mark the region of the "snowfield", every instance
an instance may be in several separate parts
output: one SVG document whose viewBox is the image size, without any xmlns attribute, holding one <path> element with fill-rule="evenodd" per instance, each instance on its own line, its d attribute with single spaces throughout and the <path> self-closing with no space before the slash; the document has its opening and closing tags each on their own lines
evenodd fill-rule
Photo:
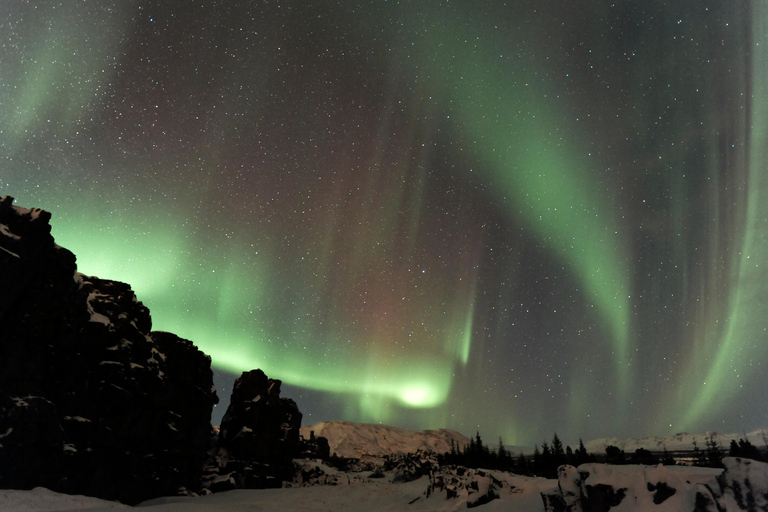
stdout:
<svg viewBox="0 0 768 512">
<path fill-rule="evenodd" d="M 618 466 L 590 463 L 579 467 L 561 466 L 559 481 L 492 471 L 470 471 L 470 480 L 474 479 L 474 489 L 463 487 L 450 499 L 449 485 L 436 487 L 428 475 L 407 483 L 394 483 L 394 473 L 385 473 L 384 478 L 370 478 L 370 472 L 343 473 L 311 460 L 296 461 L 305 468 L 313 467 L 331 476 L 332 485 L 299 486 L 265 490 L 238 490 L 197 497 L 169 497 L 150 500 L 134 507 L 88 497 L 63 495 L 39 487 L 30 491 L 0 490 L 0 510 L 4 512 L 44 512 L 86 510 L 93 512 L 134 508 L 144 509 L 148 512 L 212 512 L 216 511 L 249 512 L 269 511 L 290 512 L 380 512 L 388 511 L 441 512 L 464 510 L 474 505 L 482 512 L 543 512 L 547 509 L 542 495 L 563 497 L 562 504 L 574 511 L 582 511 L 578 497 L 595 490 L 609 500 L 621 494 L 620 503 L 614 503 L 610 510 L 617 512 L 679 512 L 699 510 L 731 512 L 768 510 L 768 464 L 743 459 L 725 458 L 727 487 L 722 493 L 717 480 L 724 470 L 707 468 L 624 465 Z M 488 490 L 489 485 L 495 487 L 496 497 L 487 503 L 478 505 L 477 498 Z M 465 473 L 454 468 L 448 470 L 448 476 Z"/>
<path fill-rule="evenodd" d="M 387 426 L 344 422 L 328 422 L 302 428 L 302 435 L 328 436 L 332 453 L 359 458 L 345 472 L 314 459 L 293 459 L 296 472 L 293 481 L 280 489 L 236 490 L 195 497 L 164 497 L 143 502 L 135 507 L 91 497 L 60 494 L 43 488 L 28 490 L 0 490 L 0 512 L 102 511 L 138 508 L 151 512 L 275 511 L 284 512 L 381 512 L 389 511 L 448 512 L 476 507 L 481 512 L 511 511 L 522 512 L 543 512 L 565 510 L 587 512 L 593 508 L 615 512 L 715 512 L 768 511 L 768 464 L 743 458 L 726 457 L 722 460 L 726 470 L 686 466 L 611 465 L 596 463 L 560 467 L 557 480 L 524 476 L 501 471 L 471 469 L 438 463 L 436 452 L 445 452 L 453 445 L 462 446 L 468 439 L 451 430 L 410 431 Z M 672 437 L 635 440 L 602 439 L 589 444 L 596 446 L 614 443 L 630 450 L 636 446 L 683 448 L 695 438 L 689 433 Z M 763 438 L 763 431 L 749 433 L 750 437 Z M 734 436 L 718 436 L 721 441 Z"/>
<path fill-rule="evenodd" d="M 149 512 L 253 512 L 266 511 L 293 512 L 358 512 L 410 511 L 417 512 L 466 510 L 466 499 L 446 499 L 444 495 L 435 495 L 425 498 L 423 494 L 428 484 L 428 477 L 423 477 L 418 480 L 406 483 L 392 483 L 386 479 L 378 480 L 352 481 L 347 485 L 303 487 L 261 490 L 238 490 L 198 497 L 172 497 L 155 499 L 139 504 L 136 508 L 145 509 Z M 85 510 L 93 512 L 133 508 L 126 505 L 82 496 L 72 496 L 56 493 L 40 488 L 29 491 L 0 490 L 0 511 L 5 512 L 43 512 Z M 542 512 L 544 508 L 540 492 L 557 485 L 555 481 L 538 478 L 510 476 L 510 482 L 516 486 L 507 490 L 500 498 L 480 507 L 479 510 L 490 512 L 514 510 L 524 512 L 531 511 Z"/>
</svg>

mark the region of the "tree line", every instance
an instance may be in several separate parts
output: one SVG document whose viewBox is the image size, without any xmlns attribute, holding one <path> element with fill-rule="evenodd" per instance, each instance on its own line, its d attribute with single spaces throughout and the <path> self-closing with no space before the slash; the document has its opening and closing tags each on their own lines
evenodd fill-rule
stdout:
<svg viewBox="0 0 768 512">
<path fill-rule="evenodd" d="M 484 443 L 478 431 L 467 446 L 459 447 L 452 441 L 451 450 L 438 457 L 441 464 L 508 471 L 531 476 L 541 476 L 547 478 L 557 478 L 557 468 L 565 464 L 575 466 L 591 462 L 603 462 L 616 465 L 627 464 L 656 465 L 661 463 L 667 466 L 678 464 L 676 460 L 665 448 L 662 453 L 655 453 L 643 448 L 638 448 L 628 456 L 622 449 L 611 445 L 606 447 L 604 455 L 599 457 L 587 452 L 581 438 L 576 449 L 564 445 L 556 433 L 550 442 L 543 442 L 540 447 L 536 444 L 532 456 L 526 456 L 521 453 L 517 456 L 506 448 L 501 438 L 495 448 Z M 768 453 L 763 452 L 745 437 L 738 441 L 732 440 L 727 452 L 714 433 L 710 433 L 705 436 L 705 447 L 700 448 L 695 438 L 689 462 L 697 466 L 718 468 L 723 466 L 723 456 L 741 457 L 768 462 Z M 764 437 L 767 446 L 768 440 Z"/>
<path fill-rule="evenodd" d="M 578 447 L 574 450 L 569 446 L 565 446 L 555 432 L 551 443 L 543 442 L 540 449 L 537 444 L 531 457 L 520 454 L 516 456 L 504 446 L 503 441 L 500 437 L 497 447 L 493 448 L 484 443 L 478 431 L 474 438 L 470 438 L 470 443 L 462 448 L 452 443 L 451 451 L 439 456 L 440 464 L 456 465 L 473 468 L 493 469 L 514 472 L 519 474 L 557 478 L 557 467 L 566 464 L 577 466 L 589 462 L 595 462 L 596 458 L 588 453 L 581 439 Z"/>
</svg>

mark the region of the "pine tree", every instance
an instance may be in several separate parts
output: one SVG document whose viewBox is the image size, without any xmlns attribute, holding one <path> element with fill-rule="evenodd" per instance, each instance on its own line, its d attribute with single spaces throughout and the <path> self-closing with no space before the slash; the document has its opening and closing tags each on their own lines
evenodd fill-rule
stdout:
<svg viewBox="0 0 768 512">
<path fill-rule="evenodd" d="M 701 451 L 698 445 L 697 441 L 694 436 L 692 441 L 693 447 L 693 457 L 695 466 L 705 466 L 706 462 L 705 455 Z"/>
<path fill-rule="evenodd" d="M 650 451 L 646 449 L 641 447 L 636 449 L 635 453 L 631 457 L 631 463 L 635 464 L 648 465 L 657 465 L 659 461 L 658 457 L 654 456 Z"/>
<path fill-rule="evenodd" d="M 524 455 L 520 453 L 517 464 L 517 473 L 524 475 L 530 474 L 530 471 L 528 461 Z"/>
<path fill-rule="evenodd" d="M 509 469 L 513 466 L 511 454 L 507 450 L 504 446 L 503 442 L 501 437 L 499 437 L 499 443 L 498 448 L 496 453 L 497 469 L 505 470 Z"/>
<path fill-rule="evenodd" d="M 676 465 L 676 461 L 675 460 L 669 453 L 666 447 L 666 445 L 664 445 L 663 450 L 663 457 L 661 462 L 666 466 L 672 466 Z"/>
<path fill-rule="evenodd" d="M 556 433 L 554 433 L 552 441 L 552 458 L 551 465 L 556 475 L 558 467 L 567 463 L 566 455 L 561 441 Z"/>
<path fill-rule="evenodd" d="M 764 460 L 758 448 L 746 439 L 746 434 L 744 438 L 740 438 L 738 443 L 733 439 L 730 444 L 729 455 L 733 457 L 742 457 L 760 461 Z"/>
<path fill-rule="evenodd" d="M 717 433 L 708 433 L 705 439 L 706 447 L 706 466 L 711 467 L 718 468 L 723 466 L 722 460 L 723 456 L 723 452 L 716 437 Z"/>
<path fill-rule="evenodd" d="M 730 440 L 729 452 L 729 456 L 734 457 L 738 457 L 741 455 L 739 447 L 735 439 Z"/>
<path fill-rule="evenodd" d="M 530 468 L 530 472 L 537 476 L 542 476 L 542 457 L 538 445 L 535 445 L 531 461 Z"/>
<path fill-rule="evenodd" d="M 593 462 L 593 458 L 589 455 L 583 443 L 583 441 L 580 437 L 579 442 L 579 446 L 574 453 L 573 465 L 578 467 L 579 465 L 590 462 Z"/>
<path fill-rule="evenodd" d="M 611 464 L 617 465 L 626 463 L 625 455 L 624 451 L 613 445 L 608 445 L 605 450 L 606 454 L 606 463 Z"/>
<path fill-rule="evenodd" d="M 542 445 L 540 475 L 549 478 L 557 478 L 557 468 L 555 458 L 551 448 L 550 447 L 547 442 L 543 442 Z"/>
</svg>

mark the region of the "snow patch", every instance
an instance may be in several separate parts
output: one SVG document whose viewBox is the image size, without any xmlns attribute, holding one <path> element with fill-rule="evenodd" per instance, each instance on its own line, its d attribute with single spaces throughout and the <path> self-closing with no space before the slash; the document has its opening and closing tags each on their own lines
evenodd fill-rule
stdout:
<svg viewBox="0 0 768 512">
<path fill-rule="evenodd" d="M 99 511 L 123 509 L 128 509 L 132 507 L 118 503 L 85 496 L 76 496 L 57 493 L 41 487 L 37 487 L 29 491 L 13 490 L 0 490 L 0 509 L 4 512 L 45 512 L 86 510 Z"/>
<path fill-rule="evenodd" d="M 0 245 L 0 249 L 4 251 L 12 256 L 20 259 L 20 257 L 18 254 L 11 251 L 1 246 Z"/>
<path fill-rule="evenodd" d="M 17 235 L 10 231 L 10 229 L 7 225 L 0 223 L 0 234 L 1 234 L 9 238 L 16 240 L 21 240 L 21 236 Z"/>
<path fill-rule="evenodd" d="M 87 304 L 87 309 L 89 313 L 90 317 L 90 322 L 101 323 L 107 326 L 114 327 L 112 323 L 108 317 L 102 314 L 95 311 L 93 305 L 93 301 L 107 296 L 96 292 L 91 292 L 86 300 Z"/>
<path fill-rule="evenodd" d="M 75 421 L 83 423 L 91 423 L 91 420 L 80 416 L 64 416 L 63 420 L 70 421 Z"/>
</svg>

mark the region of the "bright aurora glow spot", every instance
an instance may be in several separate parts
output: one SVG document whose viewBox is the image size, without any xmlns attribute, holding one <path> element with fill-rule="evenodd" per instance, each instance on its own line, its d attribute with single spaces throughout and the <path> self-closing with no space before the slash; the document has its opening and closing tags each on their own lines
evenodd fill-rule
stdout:
<svg viewBox="0 0 768 512">
<path fill-rule="evenodd" d="M 57 243 L 75 252 L 81 272 L 129 282 L 152 313 L 155 328 L 188 337 L 212 358 L 225 408 L 233 376 L 256 367 L 284 381 L 284 394 L 296 399 L 307 423 L 338 419 L 387 423 L 410 428 L 451 428 L 529 446 L 557 434 L 572 445 L 579 437 L 636 436 L 710 430 L 740 432 L 768 425 L 768 403 L 762 399 L 768 380 L 768 63 L 768 9 L 764 2 L 578 2 L 440 2 L 384 2 L 211 3 L 183 5 L 167 2 L 19 3 L 1 11 L 0 88 L 0 188 L 21 206 L 49 209 Z"/>
</svg>

